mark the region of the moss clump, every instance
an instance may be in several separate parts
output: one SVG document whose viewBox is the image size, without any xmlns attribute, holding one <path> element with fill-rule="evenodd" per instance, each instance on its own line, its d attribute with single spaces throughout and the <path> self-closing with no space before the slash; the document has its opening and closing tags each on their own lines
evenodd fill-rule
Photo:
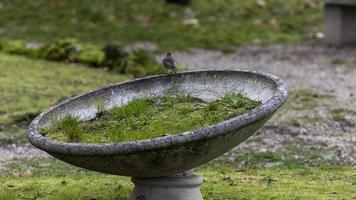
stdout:
<svg viewBox="0 0 356 200">
<path fill-rule="evenodd" d="M 78 48 L 77 46 L 76 51 L 72 52 L 70 56 L 70 60 L 75 61 L 73 62 L 85 64 L 91 66 L 96 66 L 94 67 L 100 66 L 103 62 L 105 58 L 105 53 L 100 49 L 95 46 L 91 45 L 78 45 Z"/>
<path fill-rule="evenodd" d="M 20 40 L 2 40 L 4 41 L 0 41 L 0 51 L 5 53 L 12 54 L 27 55 L 31 55 L 33 50 L 27 47 L 27 46 L 25 42 Z"/>
<path fill-rule="evenodd" d="M 208 126 L 247 112 L 261 104 L 259 101 L 252 100 L 241 94 L 230 93 L 225 95 L 220 99 L 213 102 L 206 102 L 198 98 L 195 98 L 183 92 L 172 95 L 168 93 L 164 96 L 147 98 L 136 99 L 123 106 L 115 108 L 111 110 L 98 112 L 96 118 L 89 121 L 80 122 L 78 118 L 71 116 L 67 116 L 59 120 L 55 120 L 53 127 L 41 129 L 41 133 L 50 139 L 68 142 L 94 143 L 117 142 L 139 140 L 153 138 L 179 133 L 196 129 L 204 126 Z"/>
<path fill-rule="evenodd" d="M 111 42 L 113 43 L 108 43 L 108 44 L 104 46 L 103 50 L 105 53 L 105 59 L 103 64 L 106 66 L 110 66 L 110 68 L 118 72 L 122 73 L 126 72 L 121 68 L 127 63 L 127 61 L 129 54 L 124 48 L 122 45 L 116 42 Z"/>
<path fill-rule="evenodd" d="M 139 50 L 135 50 L 129 55 L 127 63 L 126 68 L 127 73 L 132 74 L 136 76 L 144 76 L 158 74 L 164 73 L 165 71 L 162 66 L 161 66 L 156 62 L 154 58 L 149 52 L 142 49 L 137 49 Z"/>
<path fill-rule="evenodd" d="M 67 39 L 61 39 L 56 41 L 52 43 L 47 44 L 37 50 L 37 55 L 35 56 L 42 58 L 50 60 L 60 61 L 64 61 L 69 59 L 71 53 L 77 51 L 77 41 L 74 39 L 69 38 Z"/>
</svg>

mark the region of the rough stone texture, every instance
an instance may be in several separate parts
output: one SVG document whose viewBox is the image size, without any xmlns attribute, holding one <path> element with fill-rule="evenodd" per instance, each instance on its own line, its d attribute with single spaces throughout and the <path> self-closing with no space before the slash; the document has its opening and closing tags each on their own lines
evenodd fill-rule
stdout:
<svg viewBox="0 0 356 200">
<path fill-rule="evenodd" d="M 349 45 L 356 46 L 356 1 L 328 1 L 325 5 L 325 40 L 327 44 L 334 45 Z"/>
<path fill-rule="evenodd" d="M 77 166 L 101 172 L 120 175 L 138 177 L 154 177 L 178 174 L 203 164 L 217 157 L 233 148 L 249 137 L 263 125 L 283 103 L 287 97 L 287 88 L 285 83 L 276 77 L 266 74 L 243 71 L 230 71 L 206 71 L 188 72 L 176 74 L 155 76 L 113 85 L 73 98 L 54 107 L 38 116 L 29 126 L 28 139 L 33 145 L 64 161 Z M 64 116 L 70 114 L 80 116 L 84 121 L 95 117 L 96 111 L 96 102 L 104 101 L 107 109 L 127 103 L 131 98 L 153 95 L 161 95 L 173 86 L 178 87 L 189 92 L 194 96 L 207 100 L 215 100 L 227 92 L 242 92 L 251 98 L 261 100 L 263 104 L 259 107 L 250 112 L 211 126 L 175 135 L 139 141 L 108 144 L 88 144 L 66 143 L 48 140 L 38 132 L 41 127 L 49 126 L 51 122 L 51 116 Z"/>
</svg>

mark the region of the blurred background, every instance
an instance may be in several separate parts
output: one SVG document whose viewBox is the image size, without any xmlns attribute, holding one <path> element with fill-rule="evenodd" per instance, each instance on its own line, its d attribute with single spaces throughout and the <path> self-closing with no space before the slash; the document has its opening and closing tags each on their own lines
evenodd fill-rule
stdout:
<svg viewBox="0 0 356 200">
<path fill-rule="evenodd" d="M 202 189 L 205 199 L 356 199 L 356 181 L 356 58 L 355 37 L 356 3 L 351 0 L 183 0 L 91 0 L 51 0 L 0 0 L 0 199 L 125 199 L 132 188 L 129 178 L 104 175 L 67 165 L 32 147 L 25 138 L 27 126 L 38 114 L 68 98 L 112 83 L 167 72 L 159 63 L 166 52 L 171 52 L 178 63 L 178 71 L 212 69 L 256 70 L 279 76 L 289 84 L 290 94 L 287 102 L 265 127 L 238 147 L 215 160 L 197 169 L 196 173 L 206 177 Z"/>
<path fill-rule="evenodd" d="M 244 1 L 234 0 L 217 1 L 219 0 L 191 1 L 189 5 L 184 6 L 172 3 L 167 5 L 164 0 L 156 1 L 151 0 L 91 1 L 80 0 L 76 1 L 66 1 L 62 0 L 54 1 L 37 0 L 30 3 L 23 1 L 9 1 L 1 2 L 0 34 L 2 38 L 15 39 L 22 39 L 27 41 L 46 42 L 66 38 L 75 38 L 82 42 L 87 42 L 100 45 L 113 41 L 119 41 L 123 44 L 130 44 L 138 42 L 149 42 L 157 46 L 160 51 L 173 50 L 183 50 L 191 48 L 204 48 L 231 51 L 238 46 L 251 43 L 266 44 L 281 42 L 295 42 L 312 39 L 316 37 L 322 37 L 322 4 L 315 0 L 292 0 L 288 1 L 276 0 L 248 0 Z"/>
</svg>

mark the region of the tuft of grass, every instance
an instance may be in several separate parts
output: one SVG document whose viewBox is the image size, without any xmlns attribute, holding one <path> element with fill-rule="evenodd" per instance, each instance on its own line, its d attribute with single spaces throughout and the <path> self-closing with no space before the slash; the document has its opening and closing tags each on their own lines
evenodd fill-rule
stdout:
<svg viewBox="0 0 356 200">
<path fill-rule="evenodd" d="M 104 1 L 87 1 L 83 0 L 73 1 L 54 1 L 34 0 L 30 2 L 26 2 L 19 0 L 13 0 L 2 4 L 0 16 L 1 37 L 6 38 L 43 41 L 47 42 L 56 39 L 72 37 L 84 42 L 104 44 L 108 41 L 119 41 L 126 45 L 135 42 L 149 41 L 158 44 L 160 50 L 165 51 L 193 48 L 202 48 L 219 49 L 230 52 L 234 47 L 252 42 L 264 44 L 278 42 L 294 42 L 309 38 L 310 34 L 321 30 L 322 20 L 322 2 L 307 0 L 267 0 L 263 1 L 249 0 L 220 1 L 212 0 L 193 0 L 189 6 L 190 11 L 185 7 L 169 4 L 165 4 L 163 0 L 147 0 L 143 2 L 139 0 L 123 1 L 110 0 Z M 197 23 L 189 23 L 189 13 L 193 13 Z"/>
<path fill-rule="evenodd" d="M 56 130 L 64 133 L 68 139 L 69 141 L 73 142 L 78 141 L 81 139 L 83 130 L 81 124 L 81 123 L 78 117 L 70 115 L 69 115 L 59 120 L 57 119 L 53 120 L 52 124 Z"/>
<path fill-rule="evenodd" d="M 331 114 L 333 119 L 336 121 L 343 121 L 347 120 L 345 118 L 345 109 L 333 109 L 332 111 L 331 109 Z"/>
<path fill-rule="evenodd" d="M 242 94 L 240 93 L 226 93 L 221 100 L 221 103 L 228 107 L 234 108 L 235 109 L 239 109 L 239 114 L 246 112 L 256 107 L 256 101 L 252 101 Z"/>
<path fill-rule="evenodd" d="M 125 118 L 136 117 L 142 114 L 148 113 L 152 108 L 149 107 L 152 106 L 148 99 L 134 99 L 134 100 L 125 105 L 121 107 L 115 108 L 109 113 L 108 114 L 113 118 L 121 119 Z"/>
<path fill-rule="evenodd" d="M 51 139 L 63 141 L 73 141 L 72 133 L 79 137 L 74 138 L 77 142 L 86 143 L 92 143 L 115 142 L 139 140 L 175 134 L 196 129 L 200 127 L 206 126 L 218 123 L 229 118 L 245 113 L 260 105 L 260 102 L 252 100 L 241 94 L 226 94 L 220 99 L 213 102 L 206 102 L 198 98 L 193 97 L 183 91 L 172 94 L 170 90 L 165 96 L 157 97 L 134 99 L 127 104 L 110 110 L 98 112 L 96 118 L 86 122 L 80 122 L 79 119 L 72 116 L 68 116 L 54 123 L 52 127 L 42 129 L 42 134 Z"/>
<path fill-rule="evenodd" d="M 332 109 L 330 112 L 331 115 L 333 120 L 344 124 L 350 126 L 354 125 L 353 124 L 351 117 L 349 118 L 348 116 L 354 116 L 356 115 L 356 111 L 351 110 L 347 109 L 339 108 L 335 108 L 337 109 Z"/>
<path fill-rule="evenodd" d="M 347 62 L 344 60 L 337 58 L 333 59 L 329 62 L 333 65 L 345 65 Z"/>
</svg>

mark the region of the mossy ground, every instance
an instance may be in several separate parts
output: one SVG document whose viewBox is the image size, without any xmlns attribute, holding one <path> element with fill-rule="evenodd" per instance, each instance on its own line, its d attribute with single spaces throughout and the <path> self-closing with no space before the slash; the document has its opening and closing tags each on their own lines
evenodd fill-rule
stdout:
<svg viewBox="0 0 356 200">
<path fill-rule="evenodd" d="M 126 105 L 108 110 L 99 111 L 94 119 L 82 123 L 77 117 L 70 115 L 58 120 L 53 120 L 52 127 L 42 129 L 41 132 L 49 139 L 67 142 L 92 143 L 119 142 L 147 139 L 190 131 L 201 127 L 208 126 L 247 112 L 262 104 L 258 101 L 254 101 L 239 93 L 228 93 L 216 101 L 210 102 L 206 102 L 200 99 L 194 97 L 180 89 L 173 89 L 174 91 L 170 90 L 163 96 L 135 99 L 131 101 Z"/>
<path fill-rule="evenodd" d="M 220 49 L 230 51 L 236 46 L 253 42 L 262 43 L 285 42 L 294 42 L 306 39 L 314 33 L 321 30 L 322 18 L 322 6 L 321 2 L 309 0 L 266 0 L 262 1 L 248 0 L 219 1 L 215 0 L 193 0 L 189 6 L 199 23 L 195 25 L 184 24 L 184 19 L 192 14 L 183 7 L 174 5 L 166 5 L 163 0 L 149 0 L 143 1 L 139 0 L 123 1 L 110 0 L 106 1 L 54 1 L 34 0 L 30 2 L 26 2 L 19 0 L 12 0 L 0 4 L 0 36 L 5 38 L 41 41 L 51 41 L 62 38 L 73 37 L 85 42 L 105 44 L 109 41 L 119 41 L 125 44 L 136 42 L 148 41 L 158 44 L 160 50 L 185 49 L 194 47 Z"/>
<path fill-rule="evenodd" d="M 323 167 L 309 167 L 285 168 L 281 167 L 252 169 L 236 168 L 231 165 L 221 164 L 213 166 L 208 164 L 196 169 L 195 173 L 204 177 L 204 182 L 201 187 L 202 192 L 205 199 L 224 200 L 257 200 L 274 199 L 279 200 L 292 199 L 315 200 L 352 199 L 356 197 L 355 178 L 355 168 L 351 167 L 339 167 L 335 166 Z M 27 199 L 41 199 L 45 200 L 60 199 L 125 199 L 132 190 L 132 184 L 129 179 L 125 177 L 106 175 L 82 170 L 59 161 L 49 161 L 45 159 L 22 161 L 22 164 L 13 164 L 11 169 L 7 175 L 0 175 L 0 200 Z"/>
</svg>

